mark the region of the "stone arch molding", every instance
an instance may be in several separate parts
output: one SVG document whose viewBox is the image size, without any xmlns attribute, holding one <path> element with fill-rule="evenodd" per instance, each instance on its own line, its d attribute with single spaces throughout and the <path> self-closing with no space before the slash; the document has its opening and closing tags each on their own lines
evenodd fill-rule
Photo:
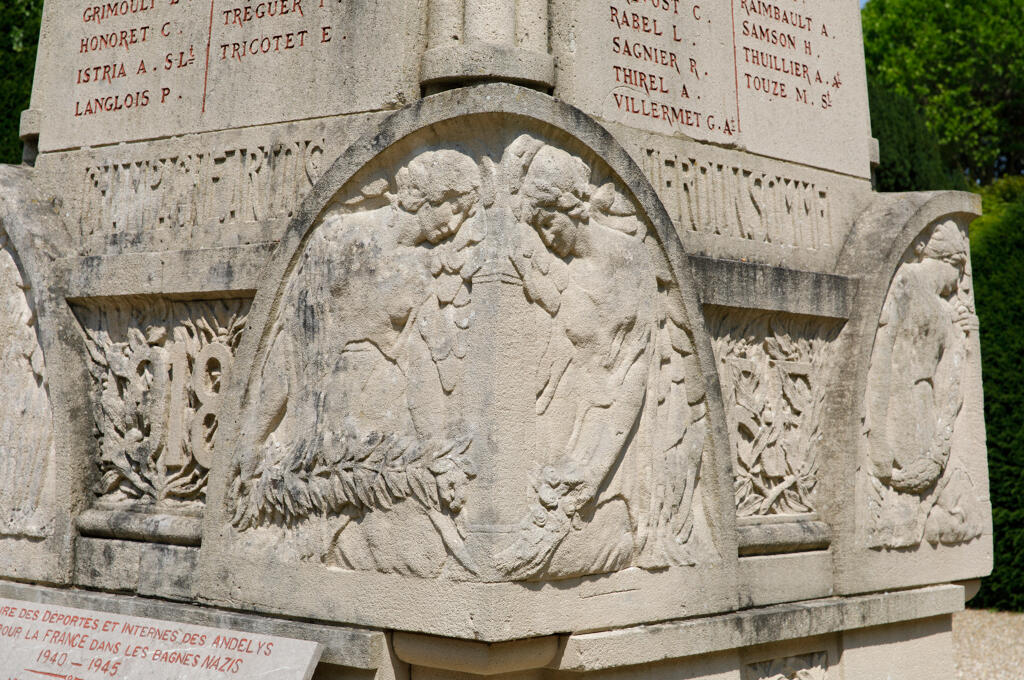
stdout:
<svg viewBox="0 0 1024 680">
<path fill-rule="evenodd" d="M 509 86 L 486 86 L 440 96 L 392 118 L 377 137 L 347 151 L 321 182 L 282 242 L 254 303 L 254 333 L 240 353 L 249 366 L 232 386 L 240 406 L 220 435 L 234 438 L 236 455 L 220 462 L 204 547 L 333 574 L 381 574 L 469 583 L 549 581 L 628 571 L 660 572 L 721 563 L 732 551 L 720 525 L 732 514 L 722 482 L 728 478 L 720 403 L 710 349 L 681 248 L 666 215 L 642 175 L 606 132 L 550 98 Z M 226 565 L 226 553 L 203 561 L 207 575 Z"/>
<path fill-rule="evenodd" d="M 978 442 L 964 400 L 981 377 L 978 368 L 978 320 L 975 308 L 966 219 L 946 214 L 931 221 L 906 249 L 895 271 L 881 307 L 868 368 L 862 443 L 865 451 L 862 469 L 866 505 L 863 526 L 867 546 L 874 549 L 913 549 L 925 541 L 934 546 L 968 544 L 982 536 L 986 514 L 983 497 L 973 479 L 986 476 L 970 458 L 984 450 L 983 437 Z"/>
<path fill-rule="evenodd" d="M 870 251 L 876 266 L 864 276 L 848 338 L 844 372 L 856 377 L 853 410 L 860 416 L 848 426 L 858 454 L 851 458 L 843 497 L 856 499 L 844 514 L 846 527 L 839 559 L 842 591 L 853 592 L 933 583 L 951 576 L 967 578 L 990 565 L 992 549 L 978 323 L 975 312 L 968 235 L 969 224 L 980 212 L 980 201 L 969 193 L 945 192 L 884 195 L 862 216 L 840 259 L 850 268 Z M 893 580 L 895 561 L 913 565 Z M 877 244 L 884 238 L 892 245 L 879 254 Z"/>
</svg>

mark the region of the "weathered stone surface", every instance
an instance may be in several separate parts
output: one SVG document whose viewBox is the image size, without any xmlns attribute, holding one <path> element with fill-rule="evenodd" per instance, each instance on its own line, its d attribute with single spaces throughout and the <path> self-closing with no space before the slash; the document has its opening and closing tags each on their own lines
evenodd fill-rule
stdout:
<svg viewBox="0 0 1024 680">
<path fill-rule="evenodd" d="M 842 327 L 837 323 L 815 318 L 771 313 L 752 314 L 748 312 L 706 306 L 705 311 L 717 356 L 725 403 L 735 450 L 734 472 L 736 476 L 735 499 L 740 520 L 774 517 L 791 517 L 795 519 L 816 519 L 816 489 L 821 462 L 818 457 L 818 444 L 823 438 L 821 413 L 827 389 L 827 368 L 831 363 L 831 348 Z"/>
<path fill-rule="evenodd" d="M 73 494 L 64 492 L 73 485 L 74 473 L 59 464 L 67 454 L 75 432 L 65 431 L 53 420 L 61 414 L 50 396 L 64 378 L 62 357 L 50 350 L 70 317 L 50 283 L 54 259 L 67 239 L 52 209 L 40 202 L 27 169 L 2 166 L 0 170 L 0 355 L 0 384 L 5 406 L 0 415 L 0 574 L 10 577 L 62 583 L 70 575 L 71 503 Z"/>
<path fill-rule="evenodd" d="M 847 430 L 859 453 L 856 459 L 848 457 L 843 474 L 843 488 L 856 481 L 855 502 L 828 511 L 838 521 L 837 586 L 841 592 L 863 591 L 956 580 L 991 569 L 991 520 L 985 452 L 980 360 L 966 237 L 967 225 L 979 209 L 977 198 L 966 194 L 945 193 L 884 196 L 861 218 L 846 249 L 844 261 L 871 263 L 839 355 L 838 371 L 856 379 L 837 383 L 835 409 L 842 409 L 825 420 Z M 897 237 L 888 236 L 887 247 L 879 253 L 879 233 L 892 233 L 892 224 L 900 225 Z M 852 408 L 863 420 L 848 417 Z"/>
<path fill-rule="evenodd" d="M 220 435 L 243 443 L 237 456 L 218 470 L 216 500 L 208 511 L 202 594 L 214 600 L 243 601 L 273 609 L 300 596 L 268 582 L 267 574 L 300 573 L 306 578 L 410 591 L 402 625 L 434 632 L 437 624 L 417 613 L 440 592 L 461 593 L 471 620 L 444 622 L 453 632 L 493 639 L 558 630 L 566 614 L 554 591 L 532 595 L 501 583 L 558 580 L 613 573 L 626 590 L 735 570 L 710 515 L 721 512 L 721 416 L 708 388 L 710 351 L 695 309 L 691 282 L 664 214 L 644 211 L 653 192 L 611 137 L 540 95 L 495 85 L 466 96 L 435 96 L 419 110 L 394 117 L 379 135 L 350 150 L 331 170 L 286 236 L 256 298 L 242 368 L 225 398 L 242 406 Z M 622 620 L 731 606 L 712 590 L 661 600 L 661 614 L 611 609 L 594 611 L 596 619 Z M 306 612 L 319 617 L 353 616 L 379 626 L 388 616 L 333 597 L 328 586 Z M 547 613 L 521 624 L 493 618 L 488 601 L 500 594 Z M 443 592 L 414 585 L 418 579 L 449 583 Z M 383 136 L 403 140 L 381 154 L 377 145 Z M 516 115 L 516 126 L 503 126 L 493 111 Z M 363 267 L 363 253 L 374 253 L 378 266 Z M 421 151 L 437 135 L 449 141 Z"/>
<path fill-rule="evenodd" d="M 742 607 L 762 607 L 768 605 L 829 597 L 834 594 L 832 557 L 828 551 L 807 548 L 796 554 L 775 554 L 741 557 L 739 564 L 741 588 L 740 598 Z M 761 550 L 777 548 L 778 543 L 773 541 Z M 800 579 L 791 578 L 792 573 L 800 573 Z M 827 541 L 819 544 L 823 548 Z M 741 529 L 741 543 L 743 538 Z"/>
<path fill-rule="evenodd" d="M 871 137 L 856 3 L 520 0 L 75 2 L 47 2 L 32 107 L 21 117 L 26 167 L 0 171 L 0 395 L 9 407 L 0 418 L 0 578 L 2 597 L 321 641 L 327 649 L 314 678 L 376 680 L 568 677 L 761 680 L 785 678 L 945 677 L 950 613 L 963 606 L 961 587 L 989 573 L 992 555 L 980 370 L 967 231 L 980 206 L 967 194 L 874 194 L 868 174 L 878 146 Z"/>
<path fill-rule="evenodd" d="M 613 667 L 654 663 L 740 647 L 749 647 L 777 641 L 807 638 L 847 630 L 862 629 L 877 630 L 886 625 L 919 619 L 946 616 L 963 609 L 963 590 L 958 586 L 936 586 L 919 590 L 814 601 L 793 605 L 782 605 L 708 618 L 570 636 L 558 664 L 558 668 L 579 672 Z"/>
<path fill-rule="evenodd" d="M 954 649 L 951 616 L 937 616 L 926 620 L 887 627 L 869 628 L 844 633 L 844 666 L 851 676 L 873 680 L 881 680 L 891 677 L 906 678 L 910 680 L 925 680 L 938 677 L 953 677 L 949 670 L 954 667 Z"/>
<path fill-rule="evenodd" d="M 100 509 L 198 516 L 205 501 L 207 476 L 214 457 L 213 440 L 218 424 L 222 382 L 231 368 L 249 308 L 249 299 L 173 301 L 166 298 L 119 299 L 104 298 L 102 302 L 85 302 L 72 306 L 81 326 L 90 360 L 89 368 L 93 383 L 92 406 L 98 434 L 94 507 Z"/>
</svg>

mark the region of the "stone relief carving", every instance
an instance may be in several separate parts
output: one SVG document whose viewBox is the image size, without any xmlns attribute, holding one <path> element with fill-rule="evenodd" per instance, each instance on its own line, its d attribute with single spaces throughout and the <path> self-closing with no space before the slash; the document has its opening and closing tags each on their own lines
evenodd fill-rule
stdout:
<svg viewBox="0 0 1024 680">
<path fill-rule="evenodd" d="M 813 251 L 833 248 L 832 199 L 830 188 L 807 179 L 755 170 L 731 163 L 673 153 L 663 149 L 647 147 L 643 158 L 645 173 L 655 186 L 674 222 L 686 231 Z"/>
<path fill-rule="evenodd" d="M 191 236 L 194 229 L 205 224 L 238 225 L 291 216 L 302 197 L 315 183 L 321 174 L 326 141 L 321 138 L 291 140 L 267 145 L 254 145 L 244 148 L 222 148 L 186 153 L 175 152 L 160 156 L 115 162 L 105 160 L 76 167 L 68 206 L 74 209 L 75 224 L 83 240 L 96 235 L 106 238 L 111 233 L 137 232 L 156 227 L 175 228 L 183 239 Z"/>
<path fill-rule="evenodd" d="M 736 507 L 739 518 L 773 515 L 797 515 L 815 513 L 814 495 L 819 465 L 818 445 L 823 436 L 820 420 L 826 389 L 823 373 L 829 359 L 829 351 L 841 328 L 840 322 L 773 312 L 761 313 L 708 307 L 706 315 L 720 372 L 725 405 L 733 441 Z"/>
<path fill-rule="evenodd" d="M 425 150 L 356 175 L 359 190 L 338 198 L 319 219 L 285 282 L 242 413 L 243 449 L 231 472 L 232 525 L 255 546 L 292 545 L 298 556 L 336 568 L 488 580 L 525 580 L 610 572 L 630 566 L 656 567 L 691 564 L 707 540 L 698 490 L 708 418 L 703 380 L 679 292 L 657 241 L 631 200 L 601 166 L 527 134 L 500 142 Z"/>
<path fill-rule="evenodd" d="M 828 656 L 826 651 L 760 662 L 746 665 L 745 680 L 825 680 L 828 676 Z"/>
<path fill-rule="evenodd" d="M 50 518 L 43 505 L 46 481 L 54 460 L 52 415 L 42 349 L 38 338 L 36 313 L 25 282 L 19 269 L 8 235 L 0 228 L 0 393 L 6 396 L 4 406 L 0 414 L 0 536 L 13 536 L 29 538 L 44 538 L 51 534 Z"/>
<path fill-rule="evenodd" d="M 963 405 L 963 386 L 968 365 L 969 338 L 979 331 L 974 308 L 967 236 L 956 222 L 949 220 L 933 224 L 916 242 L 898 269 L 886 297 L 876 333 L 869 372 L 865 422 L 868 497 L 867 544 L 875 548 L 913 548 L 926 538 L 931 544 L 957 545 L 981 536 L 983 511 L 972 481 L 954 445 L 958 417 Z"/>
<path fill-rule="evenodd" d="M 122 298 L 112 301 L 86 301 L 73 306 L 84 333 L 93 388 L 92 405 L 98 441 L 96 506 L 187 513 L 200 511 L 205 499 L 206 482 L 213 457 L 213 441 L 218 423 L 220 393 L 244 327 L 250 301 L 241 299 L 176 301 L 162 298 Z"/>
</svg>

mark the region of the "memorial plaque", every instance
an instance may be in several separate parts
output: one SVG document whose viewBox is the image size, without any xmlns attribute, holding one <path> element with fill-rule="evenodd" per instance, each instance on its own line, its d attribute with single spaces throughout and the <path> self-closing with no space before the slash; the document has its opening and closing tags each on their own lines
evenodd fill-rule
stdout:
<svg viewBox="0 0 1024 680">
<path fill-rule="evenodd" d="M 339 0 L 274 0 L 244 3 L 230 0 L 124 0 L 104 3 L 79 0 L 46 5 L 34 105 L 42 109 L 40 149 L 45 151 L 232 128 L 400 106 L 418 94 L 415 45 L 410 41 L 394 41 L 386 59 L 379 58 L 377 36 L 408 33 L 419 22 L 417 12 L 377 11 Z"/>
<path fill-rule="evenodd" d="M 0 673 L 9 680 L 40 680 L 48 677 L 66 680 L 137 680 L 213 680 L 219 678 L 272 678 L 276 680 L 309 680 L 324 648 L 319 643 L 94 611 L 0 599 Z"/>
<path fill-rule="evenodd" d="M 556 94 L 600 118 L 649 131 L 742 148 L 755 153 L 863 177 L 868 176 L 870 132 L 858 7 L 855 2 L 792 0 L 784 4 L 754 0 L 706 3 L 701 0 L 649 0 L 630 2 L 590 0 L 561 3 L 554 30 L 563 36 L 553 42 L 560 70 Z"/>
</svg>

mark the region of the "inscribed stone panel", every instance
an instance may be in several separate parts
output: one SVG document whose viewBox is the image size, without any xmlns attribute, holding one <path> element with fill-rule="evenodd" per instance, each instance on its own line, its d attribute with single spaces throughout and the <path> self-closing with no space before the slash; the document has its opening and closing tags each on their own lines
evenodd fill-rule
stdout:
<svg viewBox="0 0 1024 680">
<path fill-rule="evenodd" d="M 658 133 L 743 148 L 751 152 L 862 177 L 868 177 L 870 132 L 859 13 L 856 3 L 839 0 L 777 3 L 760 0 L 731 0 L 709 4 L 700 0 L 648 0 L 637 2 L 555 0 L 553 11 L 553 47 L 558 67 L 556 94 L 599 118 Z"/>
<path fill-rule="evenodd" d="M 46 677 L 82 680 L 108 680 L 112 678 L 163 680 L 214 680 L 237 677 L 272 680 L 309 680 L 323 650 L 319 643 L 146 618 L 4 599 L 0 599 L 0 669 L 12 680 Z"/>
<path fill-rule="evenodd" d="M 337 0 L 267 0 L 259 3 L 234 0 L 127 0 L 100 3 L 88 0 L 46 3 L 32 107 L 41 110 L 40 151 L 48 151 L 256 125 L 401 106 L 418 96 L 418 53 L 423 2 L 350 3 Z M 379 36 L 393 36 L 385 53 L 380 50 Z"/>
<path fill-rule="evenodd" d="M 177 249 L 211 248 L 274 240 L 331 161 L 366 129 L 382 118 L 384 114 L 361 114 L 209 133 L 112 146 L 42 154 L 36 162 L 36 183 L 41 193 L 57 205 L 80 254 L 98 254 Z"/>
</svg>

